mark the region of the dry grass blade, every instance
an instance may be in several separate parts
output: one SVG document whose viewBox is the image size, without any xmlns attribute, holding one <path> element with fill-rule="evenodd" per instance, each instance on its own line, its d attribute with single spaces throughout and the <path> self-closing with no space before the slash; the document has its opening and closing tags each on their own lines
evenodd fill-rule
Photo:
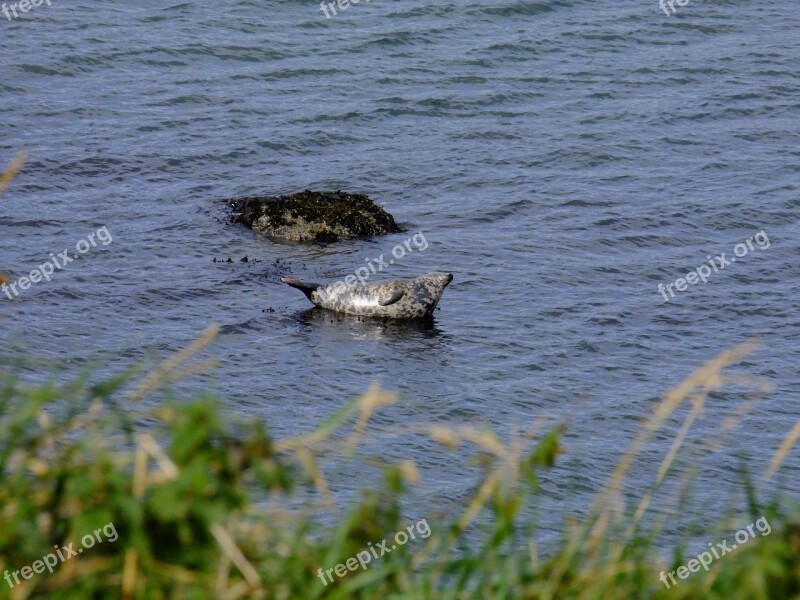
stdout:
<svg viewBox="0 0 800 600">
<path fill-rule="evenodd" d="M 237 567 L 251 587 L 256 588 L 260 585 L 260 578 L 258 573 L 242 553 L 224 527 L 218 523 L 214 523 L 210 529 L 212 534 L 220 545 L 224 552 L 232 562 Z"/>
<path fill-rule="evenodd" d="M 752 341 L 741 344 L 729 351 L 723 353 L 709 361 L 675 388 L 669 391 L 632 442 L 615 468 L 604 491 L 598 494 L 592 509 L 597 510 L 603 502 L 615 504 L 614 500 L 619 492 L 620 486 L 634 459 L 642 450 L 652 436 L 687 398 L 695 398 L 695 406 L 702 403 L 709 392 L 723 386 L 722 370 L 730 365 L 735 363 L 754 350 L 758 344 Z M 674 454 L 671 450 L 659 472 L 666 472 Z"/>
<path fill-rule="evenodd" d="M 501 459 L 509 459 L 509 451 L 497 438 L 493 432 L 486 430 L 481 430 L 474 427 L 466 426 L 452 428 L 440 426 L 433 426 L 428 429 L 430 438 L 444 446 L 453 450 L 457 448 L 461 441 L 469 441 L 481 448 Z"/>
<path fill-rule="evenodd" d="M 458 531 L 463 531 L 474 519 L 484 506 L 488 499 L 492 496 L 500 482 L 503 471 L 503 467 L 497 467 L 484 482 L 461 517 L 458 522 Z"/>
<path fill-rule="evenodd" d="M 317 466 L 312 453 L 307 447 L 298 447 L 295 451 L 297 459 L 303 467 L 307 474 L 311 478 L 322 497 L 325 505 L 336 509 L 334 501 L 328 485 L 324 477 Z"/>
<path fill-rule="evenodd" d="M 12 161 L 10 165 L 6 169 L 0 176 L 0 194 L 5 192 L 9 184 L 19 172 L 24 164 L 27 156 L 25 152 L 20 152 Z"/>
<path fill-rule="evenodd" d="M 146 376 L 130 394 L 130 400 L 139 400 L 143 398 L 149 393 L 165 384 L 174 382 L 185 376 L 213 368 L 217 365 L 215 361 L 204 361 L 195 365 L 190 365 L 178 371 L 178 367 L 193 357 L 210 343 L 218 334 L 220 327 L 216 324 L 212 324 L 195 340 L 186 347 L 161 363 L 156 369 Z"/>
<path fill-rule="evenodd" d="M 421 481 L 421 477 L 415 462 L 411 460 L 402 460 L 398 466 L 399 471 L 405 482 L 412 484 L 417 484 Z"/>
<path fill-rule="evenodd" d="M 21 152 L 15 157 L 11 163 L 1 175 L 0 173 L 0 196 L 4 193 L 9 184 L 21 169 L 26 159 L 26 152 Z M 11 283 L 12 279 L 8 274 L 0 271 L 0 285 Z"/>
<path fill-rule="evenodd" d="M 519 469 L 523 453 L 527 445 L 541 428 L 544 422 L 544 418 L 540 418 L 531 424 L 525 433 L 519 436 L 507 447 L 500 441 L 494 433 L 467 426 L 451 429 L 437 426 L 429 429 L 431 438 L 447 445 L 457 445 L 462 440 L 471 442 L 480 448 L 492 454 L 502 461 L 485 480 L 458 522 L 458 531 L 463 530 L 472 522 L 498 487 L 504 475 L 508 478 L 511 485 L 515 484 L 520 474 Z"/>
<path fill-rule="evenodd" d="M 284 440 L 279 440 L 275 442 L 274 447 L 276 452 L 282 452 L 293 451 L 303 447 L 310 447 L 315 445 L 326 439 L 330 436 L 330 432 L 319 429 L 312 431 L 312 432 Z"/>
<path fill-rule="evenodd" d="M 383 392 L 377 382 L 373 382 L 367 392 L 360 398 L 359 403 L 360 414 L 359 419 L 347 443 L 344 455 L 347 457 L 352 456 L 363 435 L 370 417 L 376 408 L 383 406 L 388 406 L 394 404 L 398 397 L 398 393 L 388 392 Z"/>
<path fill-rule="evenodd" d="M 220 596 L 216 596 L 221 600 L 237 600 L 247 595 L 251 598 L 260 598 L 264 597 L 264 593 L 253 593 L 250 586 L 245 582 L 237 582 L 224 593 Z"/>
<path fill-rule="evenodd" d="M 172 480 L 180 474 L 177 467 L 149 434 L 141 434 L 135 452 L 132 496 L 138 500 L 143 498 L 147 484 L 147 480 L 149 457 L 154 458 L 163 472 Z M 130 548 L 125 551 L 122 579 L 122 598 L 126 600 L 133 597 L 135 591 L 138 566 L 138 552 L 134 549 Z"/>
<path fill-rule="evenodd" d="M 346 411 L 337 417 L 337 422 L 342 422 L 349 417 L 353 410 L 360 410 L 360 417 L 349 440 L 351 450 L 359 442 L 370 416 L 377 406 L 392 405 L 396 400 L 398 395 L 393 392 L 385 392 L 381 390 L 377 383 L 373 383 L 365 395 L 359 398 L 352 404 L 345 407 Z M 338 428 L 334 425 L 326 424 L 308 433 L 283 440 L 276 441 L 274 447 L 277 452 L 283 452 L 294 451 L 300 448 L 310 448 L 329 438 Z"/>
<path fill-rule="evenodd" d="M 159 467 L 168 480 L 174 480 L 179 476 L 180 472 L 178 468 L 155 440 L 148 434 L 143 434 L 140 438 L 140 444 L 148 454 L 151 457 L 156 461 Z"/>
<path fill-rule="evenodd" d="M 220 597 L 228 586 L 228 581 L 230 573 L 231 558 L 226 554 L 224 552 L 218 564 L 216 576 L 215 591 L 216 597 Z"/>
<path fill-rule="evenodd" d="M 684 421 L 667 454 L 660 466 L 656 478 L 657 483 L 660 483 L 666 475 L 670 468 L 691 427 L 702 412 L 708 395 L 709 390 L 704 387 L 701 392 L 693 393 L 692 408 Z"/>
<path fill-rule="evenodd" d="M 131 547 L 125 551 L 124 561 L 122 583 L 122 596 L 123 600 L 128 600 L 134 596 L 137 570 L 138 554 L 136 550 Z"/>
<path fill-rule="evenodd" d="M 765 477 L 767 481 L 778 469 L 784 460 L 787 454 L 800 438 L 800 421 L 798 421 L 790 432 L 783 441 L 773 457 Z"/>
</svg>

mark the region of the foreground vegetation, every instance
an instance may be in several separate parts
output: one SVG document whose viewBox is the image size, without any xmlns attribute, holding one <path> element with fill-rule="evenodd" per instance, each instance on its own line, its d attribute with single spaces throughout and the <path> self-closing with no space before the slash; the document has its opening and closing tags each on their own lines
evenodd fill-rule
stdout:
<svg viewBox="0 0 800 600">
<path fill-rule="evenodd" d="M 782 494 L 764 502 L 749 483 L 746 510 L 702 532 L 709 543 L 763 516 L 771 526 L 769 535 L 758 535 L 741 548 L 667 589 L 658 575 L 687 563 L 699 550 L 681 542 L 666 550 L 660 540 L 661 518 L 650 518 L 664 482 L 674 471 L 686 431 L 703 411 L 707 394 L 729 383 L 725 370 L 752 349 L 746 345 L 717 357 L 664 397 L 620 459 L 608 482 L 582 520 L 566 520 L 561 541 L 550 548 L 537 549 L 535 529 L 526 517 L 537 501 L 537 483 L 545 470 L 559 469 L 563 428 L 536 425 L 514 439 L 502 440 L 492 432 L 468 427 L 422 427 L 419 432 L 457 453 L 474 453 L 476 492 L 452 517 L 429 516 L 427 534 L 418 538 L 323 585 L 321 574 L 414 524 L 401 510 L 401 499 L 411 499 L 419 475 L 412 461 L 384 466 L 381 484 L 338 513 L 326 479 L 323 457 L 352 455 L 367 427 L 371 414 L 397 398 L 377 388 L 349 403 L 316 430 L 301 437 L 276 441 L 261 423 L 236 424 L 224 419 L 217 403 L 208 398 L 152 402 L 150 410 L 140 401 L 180 378 L 213 366 L 192 358 L 216 335 L 213 329 L 140 380 L 129 373 L 96 386 L 81 378 L 66 385 L 25 385 L 10 372 L 0 375 L 0 571 L 11 576 L 0 584 L 0 597 L 70 599 L 391 598 L 395 599 L 706 598 L 792 598 L 800 594 L 800 516 L 792 499 Z M 654 435 L 688 405 L 690 409 L 653 485 L 632 506 L 621 492 L 628 471 Z M 82 550 L 41 573 L 20 570 L 71 544 Z M 796 426 L 776 453 L 767 478 L 775 474 L 800 433 Z M 707 522 L 719 514 L 717 506 L 708 508 Z"/>
</svg>

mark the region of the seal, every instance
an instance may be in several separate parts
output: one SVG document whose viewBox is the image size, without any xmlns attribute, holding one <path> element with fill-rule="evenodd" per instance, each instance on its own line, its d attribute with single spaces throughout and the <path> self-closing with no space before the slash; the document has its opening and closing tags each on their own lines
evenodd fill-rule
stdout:
<svg viewBox="0 0 800 600">
<path fill-rule="evenodd" d="M 281 281 L 302 291 L 310 301 L 320 308 L 353 315 L 395 319 L 410 319 L 430 317 L 441 298 L 445 288 L 453 279 L 452 273 L 433 272 L 411 279 L 401 279 L 347 286 L 342 282 L 327 285 L 303 281 L 290 276 L 281 276 Z"/>
</svg>

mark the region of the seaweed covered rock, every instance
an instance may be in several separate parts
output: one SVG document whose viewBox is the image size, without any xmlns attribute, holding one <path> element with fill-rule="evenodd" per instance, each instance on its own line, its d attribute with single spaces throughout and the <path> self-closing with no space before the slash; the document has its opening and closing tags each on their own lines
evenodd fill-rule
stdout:
<svg viewBox="0 0 800 600">
<path fill-rule="evenodd" d="M 365 195 L 342 192 L 321 192 L 306 190 L 292 195 L 273 197 L 248 197 L 231 199 L 229 203 L 233 210 L 231 221 L 243 224 L 256 231 L 275 238 L 303 242 L 333 242 L 345 239 L 363 238 L 402 231 L 392 216 Z"/>
</svg>

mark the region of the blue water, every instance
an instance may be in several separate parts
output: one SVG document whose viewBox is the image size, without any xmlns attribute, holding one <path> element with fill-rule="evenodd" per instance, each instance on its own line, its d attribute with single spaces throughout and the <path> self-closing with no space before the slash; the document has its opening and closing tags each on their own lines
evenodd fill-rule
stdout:
<svg viewBox="0 0 800 600">
<path fill-rule="evenodd" d="M 0 264 L 15 280 L 104 225 L 113 238 L 12 300 L 0 296 L 0 328 L 6 356 L 31 360 L 24 376 L 42 378 L 45 364 L 91 365 L 102 359 L 104 371 L 117 372 L 137 361 L 152 362 L 182 347 L 214 321 L 223 329 L 204 356 L 222 361 L 215 373 L 182 383 L 184 391 L 218 393 L 234 417 L 263 420 L 278 437 L 309 431 L 375 380 L 400 394 L 403 402 L 378 414 L 365 441 L 365 453 L 416 460 L 423 478 L 417 508 L 444 507 L 473 493 L 477 475 L 421 431 L 427 423 L 491 426 L 505 438 L 539 418 L 569 422 L 559 468 L 546 477 L 543 503 L 582 513 L 661 394 L 716 354 L 753 337 L 761 346 L 733 371 L 772 380 L 774 391 L 758 398 L 727 436 L 717 434 L 724 417 L 750 396 L 744 386 L 711 395 L 705 415 L 692 429 L 689 462 L 698 468 L 698 495 L 721 506 L 734 496 L 738 453 L 759 476 L 800 414 L 800 249 L 799 238 L 800 9 L 790 1 L 691 1 L 667 17 L 654 0 L 631 2 L 361 2 L 327 20 L 315 1 L 192 3 L 53 1 L 10 21 L 0 16 L 0 163 L 27 149 L 28 162 L 0 201 Z M 420 230 L 430 245 L 397 261 L 380 277 L 405 277 L 439 269 L 454 273 L 431 328 L 351 321 L 311 312 L 302 294 L 279 283 L 281 273 L 325 281 L 343 277 Z M 307 188 L 365 192 L 392 213 L 408 233 L 319 247 L 277 243 L 226 223 L 225 197 L 294 192 Z M 763 230 L 768 242 L 666 302 L 656 286 L 668 284 Z M 340 499 L 376 482 L 372 472 L 334 456 L 328 482 Z M 650 482 L 673 434 L 660 436 L 635 464 L 625 488 L 633 499 Z M 788 480 L 797 486 L 800 454 L 787 459 Z M 673 433 L 687 412 L 684 406 L 668 423 Z"/>
</svg>

